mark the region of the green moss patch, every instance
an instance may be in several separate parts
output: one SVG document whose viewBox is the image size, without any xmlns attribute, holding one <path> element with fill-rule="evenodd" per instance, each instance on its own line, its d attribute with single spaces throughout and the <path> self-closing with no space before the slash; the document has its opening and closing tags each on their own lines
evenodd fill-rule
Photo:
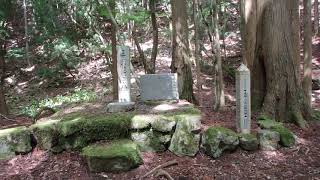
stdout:
<svg viewBox="0 0 320 180">
<path fill-rule="evenodd" d="M 282 126 L 282 123 L 276 121 L 266 116 L 261 116 L 257 118 L 257 123 L 261 128 L 265 129 L 269 129 L 273 127 L 280 126 Z"/>
<path fill-rule="evenodd" d="M 88 146 L 84 148 L 81 154 L 86 157 L 90 171 L 95 172 L 112 172 L 127 171 L 138 166 L 143 163 L 142 159 L 139 152 L 138 147 L 136 144 L 129 140 L 120 140 L 114 142 L 110 144 L 97 144 Z"/>
</svg>

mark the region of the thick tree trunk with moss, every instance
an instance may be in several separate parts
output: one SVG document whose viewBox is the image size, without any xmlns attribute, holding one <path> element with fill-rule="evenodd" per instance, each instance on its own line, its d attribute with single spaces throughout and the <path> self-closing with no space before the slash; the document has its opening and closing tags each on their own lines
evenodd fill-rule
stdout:
<svg viewBox="0 0 320 180">
<path fill-rule="evenodd" d="M 191 67 L 192 65 L 191 61 L 189 57 L 188 27 L 187 22 L 187 6 L 186 8 L 187 2 L 184 0 L 171 0 L 172 14 L 172 24 L 173 28 L 172 33 L 172 62 L 171 66 L 172 72 L 176 72 L 178 75 L 178 84 L 180 99 L 185 99 L 191 102 L 194 102 L 193 87 L 193 83 Z"/>
<path fill-rule="evenodd" d="M 248 63 L 252 73 L 252 89 L 253 109 L 260 109 L 261 113 L 269 116 L 280 121 L 291 121 L 297 123 L 300 127 L 305 127 L 307 121 L 311 116 L 311 110 L 310 106 L 305 100 L 302 89 L 299 82 L 298 65 L 299 60 L 297 54 L 299 53 L 297 45 L 298 45 L 297 21 L 298 0 L 259 0 L 253 2 L 257 6 L 246 4 L 244 11 L 248 13 L 241 13 L 245 15 L 243 36 L 251 33 L 247 31 L 256 32 L 255 36 L 249 35 L 256 41 L 252 42 L 244 41 L 244 43 L 251 43 L 244 46 L 249 48 L 245 49 L 245 58 L 249 58 L 254 61 Z"/>
<path fill-rule="evenodd" d="M 303 35 L 304 39 L 303 47 L 304 53 L 303 51 L 304 63 L 304 67 L 303 80 L 302 84 L 306 101 L 311 106 L 312 86 L 312 32 L 311 13 L 312 6 L 311 4 L 311 0 L 305 0 L 303 1 L 304 11 L 304 31 Z"/>
</svg>

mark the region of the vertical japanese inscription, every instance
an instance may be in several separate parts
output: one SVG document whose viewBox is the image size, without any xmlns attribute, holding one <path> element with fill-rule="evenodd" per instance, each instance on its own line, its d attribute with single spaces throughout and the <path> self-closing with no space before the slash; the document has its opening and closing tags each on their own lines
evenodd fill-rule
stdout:
<svg viewBox="0 0 320 180">
<path fill-rule="evenodd" d="M 130 78 L 131 80 L 130 71 L 130 66 L 129 51 L 129 47 L 127 46 L 118 46 L 117 52 L 118 58 L 118 62 L 117 66 L 118 72 L 118 96 L 119 102 L 131 102 L 130 93 Z"/>
</svg>

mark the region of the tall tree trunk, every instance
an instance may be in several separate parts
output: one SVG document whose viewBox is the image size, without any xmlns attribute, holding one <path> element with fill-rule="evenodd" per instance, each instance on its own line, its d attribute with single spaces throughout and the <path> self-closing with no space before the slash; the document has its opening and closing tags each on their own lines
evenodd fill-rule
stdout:
<svg viewBox="0 0 320 180">
<path fill-rule="evenodd" d="M 214 109 L 217 110 L 218 110 L 224 107 L 225 106 L 224 87 L 223 74 L 222 70 L 221 49 L 220 45 L 219 24 L 219 5 L 217 2 L 217 0 L 212 0 L 213 4 L 213 6 L 212 6 L 214 14 L 213 13 L 214 19 L 214 32 L 215 50 L 215 54 L 216 60 L 215 65 L 214 88 L 215 94 Z"/>
<path fill-rule="evenodd" d="M 6 102 L 4 90 L 4 85 L 5 69 L 5 58 L 6 50 L 5 45 L 1 44 L 3 45 L 0 44 L 0 114 L 7 115 L 8 113 L 8 108 Z"/>
<path fill-rule="evenodd" d="M 151 16 L 151 19 L 153 31 L 153 44 L 151 57 L 150 64 L 149 72 L 146 73 L 154 74 L 155 72 L 155 67 L 157 54 L 158 48 L 158 30 L 156 16 L 156 5 L 155 0 L 150 0 L 149 3 L 150 12 Z"/>
<path fill-rule="evenodd" d="M 187 20 L 187 4 L 186 0 L 171 0 L 172 14 L 172 24 L 173 28 L 172 35 L 173 33 L 172 40 L 172 62 L 171 66 L 173 72 L 177 72 L 178 76 L 178 87 L 179 91 L 180 99 L 184 99 L 194 103 L 193 87 L 193 83 L 191 67 L 192 65 L 189 55 L 188 29 Z"/>
<path fill-rule="evenodd" d="M 311 0 L 305 0 L 303 1 L 304 11 L 304 31 L 303 35 L 304 39 L 303 50 L 304 50 L 303 54 L 304 60 L 304 67 L 303 82 L 302 82 L 304 93 L 307 103 L 311 106 L 312 86 L 312 30 L 311 17 L 311 13 L 312 9 Z"/>
<path fill-rule="evenodd" d="M 146 58 L 144 52 L 141 47 L 138 39 L 137 36 L 136 26 L 134 26 L 133 29 L 132 33 L 133 33 L 132 35 L 133 39 L 138 51 L 140 58 L 140 59 L 143 64 L 145 72 L 147 73 L 148 66 L 146 60 Z"/>
<path fill-rule="evenodd" d="M 202 85 L 200 73 L 200 53 L 201 55 L 200 48 L 199 30 L 198 6 L 198 0 L 193 0 L 193 19 L 195 30 L 194 28 L 195 38 L 194 36 L 195 42 L 195 50 L 194 52 L 195 56 L 196 68 L 197 84 L 197 88 L 199 100 L 199 104 L 202 105 L 201 87 Z"/>
<path fill-rule="evenodd" d="M 253 101 L 252 105 L 261 110 L 261 113 L 269 116 L 277 120 L 284 121 L 293 121 L 302 127 L 306 127 L 306 123 L 305 119 L 311 118 L 311 110 L 310 106 L 306 101 L 303 95 L 303 91 L 299 83 L 298 66 L 298 61 L 297 35 L 297 13 L 299 0 L 247 0 L 242 0 L 245 6 L 243 16 L 245 28 L 242 28 L 244 37 L 245 47 L 244 55 L 252 72 L 252 93 Z M 249 42 L 246 36 L 250 36 L 254 41 Z M 250 34 L 255 31 L 254 35 Z"/>
<path fill-rule="evenodd" d="M 26 1 L 28 0 L 23 0 L 24 15 L 24 19 L 25 35 L 25 57 L 29 67 L 30 65 L 31 67 L 31 63 L 29 57 L 29 42 L 28 31 L 27 10 L 27 3 Z"/>
<path fill-rule="evenodd" d="M 114 101 L 118 100 L 118 79 L 117 62 L 117 25 L 115 21 L 113 19 L 112 22 L 111 35 L 112 53 L 112 74 L 113 92 L 113 99 Z M 115 0 L 113 0 L 109 2 L 113 17 L 114 18 L 116 14 L 115 13 Z"/>
<path fill-rule="evenodd" d="M 319 2 L 318 0 L 314 0 L 314 31 L 316 36 L 320 35 L 319 34 Z"/>
</svg>

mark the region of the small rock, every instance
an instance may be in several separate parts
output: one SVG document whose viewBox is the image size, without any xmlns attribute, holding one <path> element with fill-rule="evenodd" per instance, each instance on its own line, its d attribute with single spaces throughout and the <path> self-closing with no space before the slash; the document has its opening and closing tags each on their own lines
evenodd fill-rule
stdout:
<svg viewBox="0 0 320 180">
<path fill-rule="evenodd" d="M 232 151 L 236 149 L 239 143 L 238 134 L 233 131 L 229 129 L 222 127 L 210 127 L 204 132 L 202 140 L 202 147 L 203 147 L 206 154 L 214 158 L 217 158 L 221 156 L 224 151 Z"/>
<path fill-rule="evenodd" d="M 241 134 L 240 133 L 239 138 L 240 147 L 245 150 L 252 151 L 257 150 L 259 146 L 259 142 L 256 136 L 252 134 Z"/>
<path fill-rule="evenodd" d="M 107 111 L 111 113 L 118 112 L 125 112 L 130 111 L 134 109 L 135 103 L 133 102 L 112 102 L 114 103 L 109 103 L 107 106 Z"/>
<path fill-rule="evenodd" d="M 274 131 L 268 130 L 259 130 L 258 133 L 258 137 L 260 145 L 260 149 L 262 150 L 269 151 L 273 151 L 278 149 L 278 142 L 280 141 L 280 137 L 279 133 Z"/>
</svg>

